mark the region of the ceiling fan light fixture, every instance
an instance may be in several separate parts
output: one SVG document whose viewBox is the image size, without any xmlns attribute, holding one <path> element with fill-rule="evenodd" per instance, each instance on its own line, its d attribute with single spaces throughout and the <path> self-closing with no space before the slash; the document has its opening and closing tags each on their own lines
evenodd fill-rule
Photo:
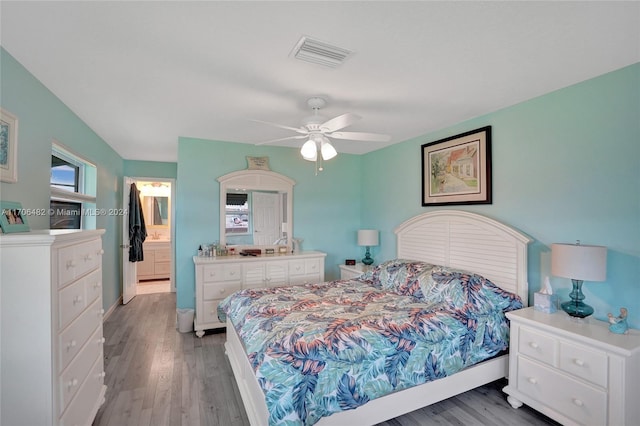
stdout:
<svg viewBox="0 0 640 426">
<path fill-rule="evenodd" d="M 316 161 L 317 157 L 317 148 L 316 144 L 314 140 L 309 139 L 307 142 L 305 142 L 301 148 L 300 152 L 303 158 L 308 161 Z"/>
<path fill-rule="evenodd" d="M 328 142 L 322 141 L 321 146 L 321 152 L 323 160 L 327 161 L 333 158 L 337 155 L 337 152 L 333 146 Z"/>
</svg>

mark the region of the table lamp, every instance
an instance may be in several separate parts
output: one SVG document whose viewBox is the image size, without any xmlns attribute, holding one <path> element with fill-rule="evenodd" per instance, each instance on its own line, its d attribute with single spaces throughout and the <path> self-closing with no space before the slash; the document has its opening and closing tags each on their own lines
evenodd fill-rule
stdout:
<svg viewBox="0 0 640 426">
<path fill-rule="evenodd" d="M 551 245 L 551 271 L 552 275 L 571 279 L 573 286 L 572 290 L 569 295 L 571 300 L 561 304 L 561 308 L 571 316 L 580 318 L 584 318 L 594 313 L 593 308 L 582 301 L 586 298 L 581 290 L 583 281 L 602 281 L 606 280 L 606 268 L 607 248 L 603 246 L 599 246 L 581 245 L 579 241 L 574 244 L 562 244 L 556 243 Z"/>
<path fill-rule="evenodd" d="M 358 246 L 366 246 L 366 251 L 365 256 L 362 260 L 362 263 L 366 265 L 371 265 L 374 261 L 370 254 L 370 246 L 376 246 L 379 244 L 378 231 L 376 230 L 371 230 L 366 229 L 362 230 L 358 230 Z"/>
</svg>

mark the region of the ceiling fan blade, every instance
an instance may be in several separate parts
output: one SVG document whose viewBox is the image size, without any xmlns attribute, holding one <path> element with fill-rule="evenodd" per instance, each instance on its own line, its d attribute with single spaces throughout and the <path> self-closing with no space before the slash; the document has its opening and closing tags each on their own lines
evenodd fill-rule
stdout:
<svg viewBox="0 0 640 426">
<path fill-rule="evenodd" d="M 356 114 L 350 113 L 346 113 L 341 115 L 327 121 L 319 126 L 320 130 L 324 132 L 333 132 L 346 127 L 354 123 L 362 118 Z"/>
<path fill-rule="evenodd" d="M 254 145 L 262 145 L 280 141 L 296 139 L 302 139 L 307 138 L 307 135 L 295 135 L 297 136 L 293 136 L 276 139 L 271 140 L 257 143 Z"/>
<path fill-rule="evenodd" d="M 296 128 L 279 124 L 264 121 L 255 119 L 251 119 L 251 122 L 252 121 L 264 124 L 293 131 L 303 134 L 308 134 L 308 130 L 301 128 Z"/>
<path fill-rule="evenodd" d="M 328 134 L 326 136 L 338 139 L 354 140 L 361 141 L 388 142 L 392 138 L 388 135 L 384 134 L 369 133 L 361 132 L 335 132 Z"/>
</svg>

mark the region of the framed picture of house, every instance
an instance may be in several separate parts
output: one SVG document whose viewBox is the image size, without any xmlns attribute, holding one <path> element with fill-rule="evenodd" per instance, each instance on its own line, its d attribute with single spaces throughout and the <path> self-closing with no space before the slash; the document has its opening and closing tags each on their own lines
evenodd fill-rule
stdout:
<svg viewBox="0 0 640 426">
<path fill-rule="evenodd" d="M 461 134 L 421 145 L 422 157 L 422 206 L 456 205 L 473 204 L 491 204 L 492 200 L 491 185 L 491 125 Z"/>
<path fill-rule="evenodd" d="M 27 220 L 26 215 L 20 203 L 8 201 L 0 201 L 0 227 L 3 233 L 22 232 L 26 232 L 30 230 Z"/>
<path fill-rule="evenodd" d="M 17 182 L 17 142 L 18 118 L 6 110 L 0 107 L 0 181 L 13 183 Z"/>
</svg>

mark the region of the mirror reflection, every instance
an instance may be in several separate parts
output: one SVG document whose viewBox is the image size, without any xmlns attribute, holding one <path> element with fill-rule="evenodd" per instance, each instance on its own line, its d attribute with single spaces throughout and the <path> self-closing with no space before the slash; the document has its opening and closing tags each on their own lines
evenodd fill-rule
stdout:
<svg viewBox="0 0 640 426">
<path fill-rule="evenodd" d="M 169 226 L 169 197 L 163 196 L 142 196 L 141 199 L 146 226 Z"/>
<path fill-rule="evenodd" d="M 291 247 L 292 242 L 288 239 L 292 232 L 292 198 L 294 181 L 283 175 L 271 171 L 257 170 L 241 170 L 221 176 L 217 179 L 220 183 L 220 244 L 251 246 L 269 246 L 282 245 Z"/>
<path fill-rule="evenodd" d="M 283 215 L 286 205 L 284 204 L 286 197 L 274 191 L 234 191 L 226 193 L 225 230 L 226 243 L 233 245 L 273 245 L 283 238 L 282 228 Z"/>
</svg>

